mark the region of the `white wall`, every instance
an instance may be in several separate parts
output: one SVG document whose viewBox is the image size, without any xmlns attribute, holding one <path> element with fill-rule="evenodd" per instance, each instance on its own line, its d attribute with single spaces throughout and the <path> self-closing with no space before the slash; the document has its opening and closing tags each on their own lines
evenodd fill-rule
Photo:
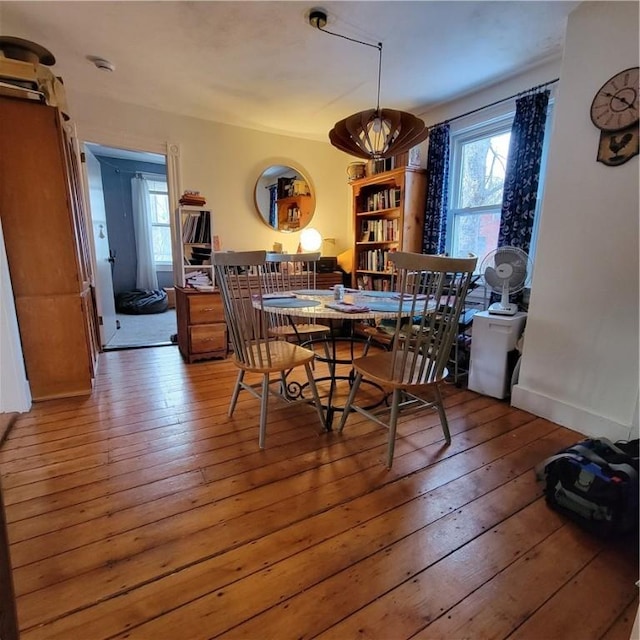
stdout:
<svg viewBox="0 0 640 640">
<path fill-rule="evenodd" d="M 537 248 L 536 263 L 519 380 L 511 399 L 514 405 L 590 435 L 607 435 L 613 438 L 638 437 L 638 287 L 639 156 L 616 168 L 596 162 L 599 132 L 589 120 L 592 97 L 611 75 L 639 64 L 638 2 L 584 2 L 570 15 L 566 39 Z"/>
<path fill-rule="evenodd" d="M 553 80 L 559 78 L 561 67 L 561 58 L 553 58 L 517 75 L 505 79 L 501 82 L 491 87 L 480 90 L 473 94 L 460 99 L 438 106 L 420 115 L 428 126 L 468 113 L 476 109 L 481 109 L 476 116 L 469 116 L 464 119 L 465 126 L 473 124 L 474 120 L 481 121 L 487 118 L 486 106 Z M 558 84 L 550 86 L 551 89 Z"/>
<path fill-rule="evenodd" d="M 26 377 L 13 296 L 1 225 L 0 223 L 0 412 L 27 412 L 31 406 L 31 396 Z"/>
<path fill-rule="evenodd" d="M 215 216 L 216 234 L 220 236 L 223 249 L 244 250 L 261 248 L 271 249 L 274 242 L 281 242 L 285 250 L 296 251 L 300 234 L 277 232 L 267 226 L 258 215 L 254 201 L 255 184 L 264 169 L 271 164 L 284 164 L 300 169 L 308 176 L 316 194 L 316 211 L 311 223 L 324 237 L 337 238 L 342 245 L 338 251 L 348 248 L 351 229 L 350 194 L 346 171 L 347 164 L 353 159 L 326 143 L 276 135 L 177 115 L 114 101 L 99 99 L 67 88 L 70 107 L 81 140 L 132 148 L 155 149 L 166 142 L 179 144 L 181 189 L 198 189 L 205 197 Z"/>
</svg>

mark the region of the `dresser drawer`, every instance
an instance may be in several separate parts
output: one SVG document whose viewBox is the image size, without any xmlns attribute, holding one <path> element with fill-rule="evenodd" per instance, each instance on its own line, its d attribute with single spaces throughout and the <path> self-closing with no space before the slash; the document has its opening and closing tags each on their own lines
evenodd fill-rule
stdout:
<svg viewBox="0 0 640 640">
<path fill-rule="evenodd" d="M 216 294 L 210 295 L 192 295 L 188 296 L 189 314 L 189 324 L 197 324 L 224 323 L 224 313 L 222 303 L 220 296 Z"/>
<path fill-rule="evenodd" d="M 190 345 L 190 353 L 205 353 L 217 351 L 226 354 L 227 348 L 227 333 L 225 324 L 218 323 L 216 324 L 202 324 L 189 327 Z"/>
</svg>

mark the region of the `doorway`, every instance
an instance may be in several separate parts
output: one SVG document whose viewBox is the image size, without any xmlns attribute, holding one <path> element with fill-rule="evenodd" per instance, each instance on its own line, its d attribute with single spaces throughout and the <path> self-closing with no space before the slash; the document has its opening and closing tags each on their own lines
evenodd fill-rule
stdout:
<svg viewBox="0 0 640 640">
<path fill-rule="evenodd" d="M 173 276 L 171 242 L 170 208 L 168 195 L 166 155 L 118 148 L 90 142 L 84 142 L 85 164 L 93 231 L 93 244 L 96 266 L 96 299 L 100 321 L 100 334 L 102 350 L 110 350 L 175 345 L 177 331 L 176 314 L 173 302 Z M 153 249 L 153 266 L 158 288 L 138 287 L 139 277 L 137 273 L 138 259 L 134 219 L 134 199 L 132 185 L 134 179 L 142 179 L 146 182 Z M 141 288 L 153 294 L 155 304 L 136 307 L 130 301 Z M 135 313 L 150 306 L 159 311 L 155 313 Z"/>
</svg>

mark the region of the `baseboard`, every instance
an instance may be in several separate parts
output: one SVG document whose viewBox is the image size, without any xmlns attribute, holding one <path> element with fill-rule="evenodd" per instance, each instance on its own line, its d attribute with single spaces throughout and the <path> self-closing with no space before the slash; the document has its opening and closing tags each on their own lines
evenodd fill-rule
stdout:
<svg viewBox="0 0 640 640">
<path fill-rule="evenodd" d="M 633 426 L 624 425 L 604 417 L 538 393 L 517 384 L 512 388 L 511 405 L 588 436 L 599 436 L 606 437 L 613 441 L 635 438 Z"/>
</svg>

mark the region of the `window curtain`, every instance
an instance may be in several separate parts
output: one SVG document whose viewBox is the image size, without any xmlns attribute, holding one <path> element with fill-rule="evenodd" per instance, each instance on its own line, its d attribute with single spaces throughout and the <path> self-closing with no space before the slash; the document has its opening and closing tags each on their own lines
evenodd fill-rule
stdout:
<svg viewBox="0 0 640 640">
<path fill-rule="evenodd" d="M 278 229 L 278 224 L 276 203 L 277 191 L 277 184 L 273 184 L 268 187 L 270 200 L 269 201 L 269 224 L 274 228 Z"/>
<path fill-rule="evenodd" d="M 446 230 L 446 221 L 448 202 L 448 191 L 450 140 L 450 126 L 447 122 L 435 127 L 430 131 L 429 138 L 427 161 L 427 193 L 422 248 L 422 254 L 441 254 L 445 252 Z"/>
<path fill-rule="evenodd" d="M 512 128 L 505 178 L 498 242 L 498 247 L 508 245 L 517 247 L 529 253 L 536 204 L 547 110 L 550 92 L 546 90 L 530 95 L 524 96 L 516 100 L 516 112 Z"/>
<path fill-rule="evenodd" d="M 137 256 L 136 289 L 145 290 L 158 290 L 158 283 L 154 258 L 152 239 L 152 227 L 149 188 L 148 181 L 140 175 L 132 177 L 132 204 Z"/>
</svg>

